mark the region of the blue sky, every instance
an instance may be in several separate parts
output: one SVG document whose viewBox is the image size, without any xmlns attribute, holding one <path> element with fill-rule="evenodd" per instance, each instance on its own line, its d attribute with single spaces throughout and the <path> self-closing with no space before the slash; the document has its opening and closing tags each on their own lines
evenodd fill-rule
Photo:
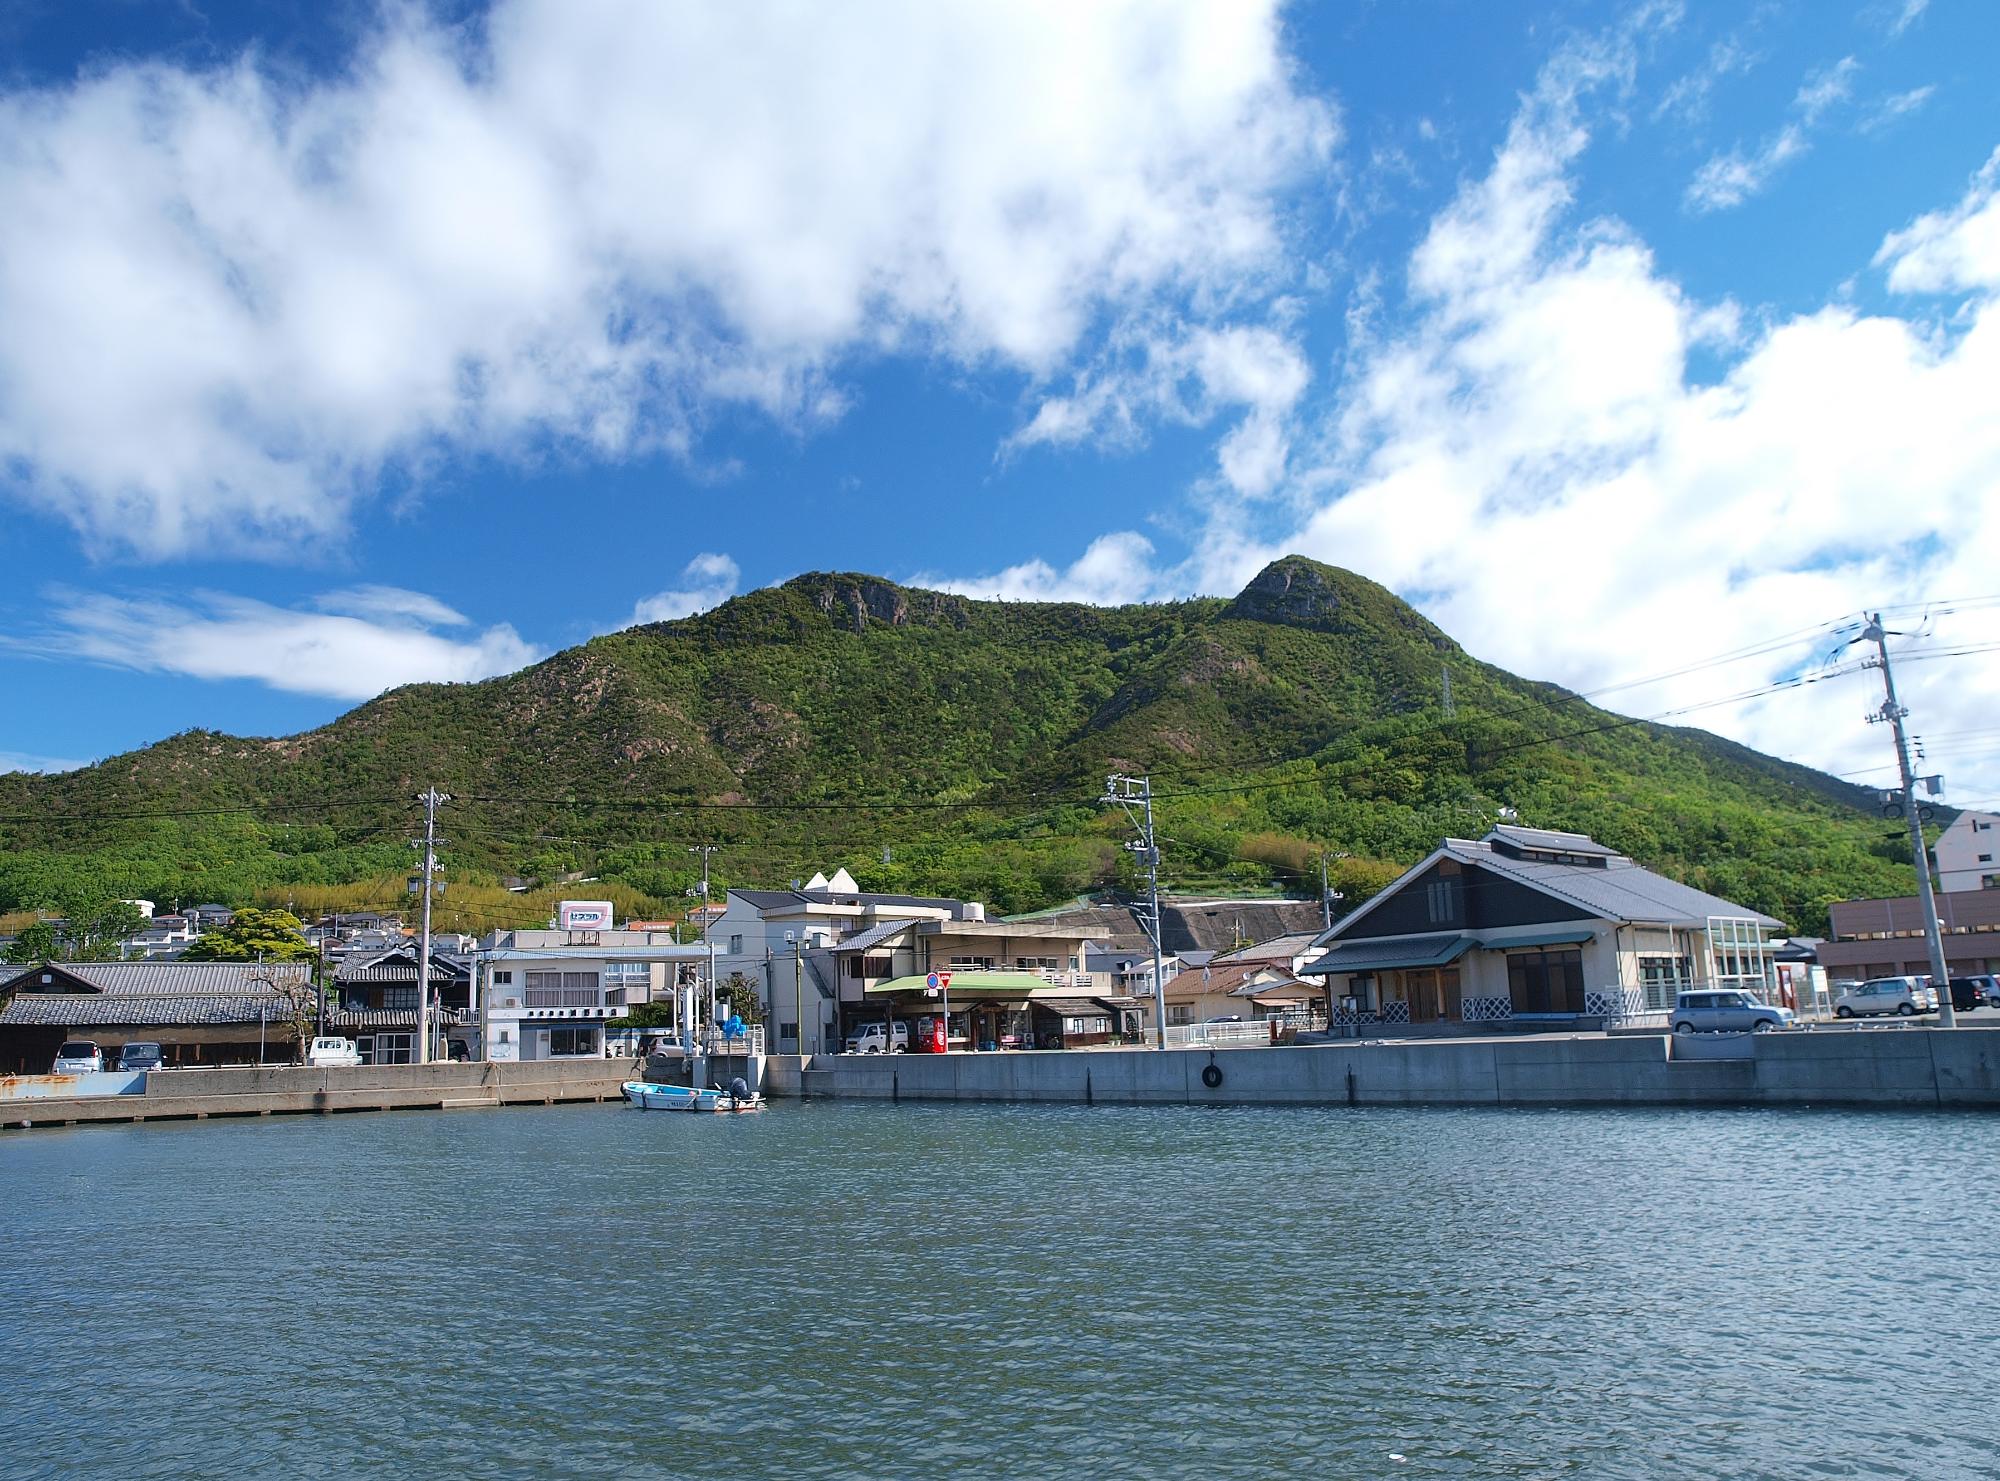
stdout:
<svg viewBox="0 0 2000 1481">
<path fill-rule="evenodd" d="M 2000 8 L 1967 0 L 1738 4 L 938 5 L 758 6 L 142 4 L 0 4 L 0 482 L 11 580 L 0 600 L 1 765 L 62 766 L 198 726 L 262 735 L 315 726 L 392 683 L 494 674 L 636 619 L 677 615 L 808 569 L 857 569 L 989 595 L 1119 601 L 1234 590 L 1270 556 L 1297 549 L 1383 580 L 1492 662 L 1591 691 L 1787 636 L 1789 644 L 1606 697 L 1634 714 L 1695 706 L 1817 662 L 1844 614 L 1886 604 L 1911 631 L 1910 701 L 1958 801 L 2000 798 L 1994 656 L 1940 654 L 2000 639 L 2000 435 Z M 1878 781 L 1866 674 L 1690 715 L 1764 749 Z"/>
</svg>

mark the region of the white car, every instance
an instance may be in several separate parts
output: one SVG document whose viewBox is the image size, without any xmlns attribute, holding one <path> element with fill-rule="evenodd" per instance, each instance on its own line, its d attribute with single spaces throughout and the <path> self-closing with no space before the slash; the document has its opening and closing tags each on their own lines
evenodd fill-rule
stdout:
<svg viewBox="0 0 2000 1481">
<path fill-rule="evenodd" d="M 75 1040 L 61 1044 L 50 1073 L 57 1075 L 72 1075 L 101 1072 L 105 1066 L 100 1046 L 93 1041 Z"/>
<path fill-rule="evenodd" d="M 1853 986 L 1836 999 L 1833 1012 L 1840 1018 L 1881 1015 L 1911 1016 L 1937 1010 L 1937 993 L 1924 978 L 1909 976 L 1893 976 L 1866 980 Z"/>
<path fill-rule="evenodd" d="M 353 1041 L 343 1037 L 316 1037 L 312 1042 L 305 1061 L 309 1067 L 358 1067 L 361 1063 L 358 1051 Z"/>
<path fill-rule="evenodd" d="M 862 1025 L 846 1039 L 845 1052 L 851 1054 L 888 1053 L 907 1053 L 909 1048 L 909 1023 L 900 1019 L 894 1025 L 893 1050 L 890 1046 L 890 1038 L 887 1025 L 879 1022 Z"/>
</svg>

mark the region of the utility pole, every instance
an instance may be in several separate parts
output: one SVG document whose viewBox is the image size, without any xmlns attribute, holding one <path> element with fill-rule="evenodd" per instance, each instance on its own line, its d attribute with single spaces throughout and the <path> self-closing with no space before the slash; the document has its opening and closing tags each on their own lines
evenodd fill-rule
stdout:
<svg viewBox="0 0 2000 1481">
<path fill-rule="evenodd" d="M 720 849 L 715 844 L 688 847 L 689 854 L 700 856 L 702 872 L 698 892 L 703 903 L 703 939 L 707 948 L 708 968 L 707 1021 L 712 1029 L 716 1017 L 716 977 L 715 950 L 712 932 L 712 913 L 706 908 L 709 902 L 710 885 L 709 858 Z M 691 1002 L 690 1016 L 692 1028 L 693 1007 Z"/>
<path fill-rule="evenodd" d="M 805 1056 L 805 1040 L 803 1024 L 802 965 L 802 941 L 795 938 L 794 943 L 795 969 L 795 1042 L 799 1055 Z"/>
<path fill-rule="evenodd" d="M 1159 1050 L 1166 1050 L 1167 1044 L 1161 937 L 1162 933 L 1158 881 L 1159 852 L 1155 832 L 1150 777 L 1131 777 L 1114 774 L 1107 779 L 1106 792 L 1100 801 L 1123 809 L 1139 832 L 1139 839 L 1124 846 L 1139 855 L 1148 870 L 1148 903 L 1146 919 L 1152 950 L 1155 1015 Z"/>
<path fill-rule="evenodd" d="M 431 785 L 417 798 L 425 807 L 425 834 L 418 846 L 422 854 L 420 884 L 422 895 L 421 928 L 418 977 L 419 1033 L 416 1063 L 429 1063 L 431 1055 L 432 1015 L 429 977 L 431 956 L 432 907 L 436 870 L 436 848 L 445 841 L 436 834 L 437 809 L 451 800 Z"/>
<path fill-rule="evenodd" d="M 1915 785 L 1903 721 L 1909 713 L 1897 700 L 1886 642 L 1887 633 L 1878 614 L 1872 614 L 1859 638 L 1875 642 L 1878 656 L 1875 660 L 1863 660 L 1865 666 L 1879 666 L 1883 675 L 1885 699 L 1881 709 L 1867 717 L 1871 723 L 1889 722 L 1893 734 L 1901 783 L 1901 803 L 1911 842 L 1933 981 L 1938 997 L 1938 1027 L 1955 1027 L 1955 1013 L 1951 1002 L 1949 978 Z"/>
</svg>

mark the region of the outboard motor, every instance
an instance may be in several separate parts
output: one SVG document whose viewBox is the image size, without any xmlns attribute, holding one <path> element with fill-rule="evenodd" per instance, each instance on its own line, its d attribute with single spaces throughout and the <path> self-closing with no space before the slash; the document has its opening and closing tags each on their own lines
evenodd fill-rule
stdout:
<svg viewBox="0 0 2000 1481">
<path fill-rule="evenodd" d="M 732 1079 L 728 1087 L 728 1092 L 734 1102 L 747 1103 L 752 1095 L 745 1079 L 739 1076 Z"/>
</svg>

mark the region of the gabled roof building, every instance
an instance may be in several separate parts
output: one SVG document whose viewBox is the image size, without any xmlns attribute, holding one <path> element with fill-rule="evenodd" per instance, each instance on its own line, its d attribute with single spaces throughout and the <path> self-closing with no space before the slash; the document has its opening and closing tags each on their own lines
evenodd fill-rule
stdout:
<svg viewBox="0 0 2000 1481">
<path fill-rule="evenodd" d="M 1432 854 L 1318 938 L 1319 955 L 1301 970 L 1326 982 L 1335 1022 L 1402 1025 L 1630 1019 L 1671 1009 L 1675 993 L 1695 985 L 1742 986 L 1763 994 L 1771 990 L 1768 937 L 1784 925 L 1771 917 L 1660 875 L 1581 834 L 1501 825 L 1479 840 L 1446 839 Z"/>
<path fill-rule="evenodd" d="M 276 964 L 137 960 L 124 962 L 52 963 L 9 970 L 0 980 L 0 1066 L 16 1072 L 46 1073 L 57 1047 L 67 1038 L 89 1039 L 111 1052 L 129 1042 L 159 1042 L 167 1064 L 219 1064 L 292 1059 L 295 1050 L 289 1004 L 277 984 L 308 982 L 311 968 L 297 963 Z"/>
</svg>

